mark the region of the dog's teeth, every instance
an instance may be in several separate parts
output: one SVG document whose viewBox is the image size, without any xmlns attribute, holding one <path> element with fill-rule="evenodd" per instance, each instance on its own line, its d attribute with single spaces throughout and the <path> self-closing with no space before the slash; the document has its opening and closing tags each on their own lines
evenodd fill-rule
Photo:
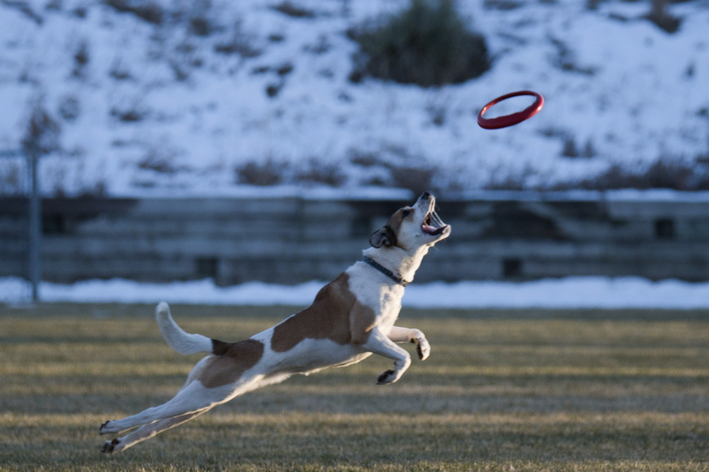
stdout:
<svg viewBox="0 0 709 472">
<path fill-rule="evenodd" d="M 444 226 L 445 225 L 438 215 L 434 212 L 431 213 L 433 223 L 438 227 Z"/>
</svg>

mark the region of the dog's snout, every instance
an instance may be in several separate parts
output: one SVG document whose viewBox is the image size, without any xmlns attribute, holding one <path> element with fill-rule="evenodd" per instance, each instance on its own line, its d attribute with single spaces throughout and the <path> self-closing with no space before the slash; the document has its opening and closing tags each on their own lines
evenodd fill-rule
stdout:
<svg viewBox="0 0 709 472">
<path fill-rule="evenodd" d="M 423 199 L 429 199 L 431 197 L 431 193 L 427 191 L 424 191 L 420 198 Z"/>
</svg>

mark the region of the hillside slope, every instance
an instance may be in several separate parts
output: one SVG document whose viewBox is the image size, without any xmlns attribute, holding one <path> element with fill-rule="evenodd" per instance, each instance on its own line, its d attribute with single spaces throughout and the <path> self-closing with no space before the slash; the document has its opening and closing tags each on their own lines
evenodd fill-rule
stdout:
<svg viewBox="0 0 709 472">
<path fill-rule="evenodd" d="M 49 194 L 107 193 L 113 195 L 176 194 L 229 194 L 249 183 L 304 186 L 331 186 L 352 189 L 370 186 L 452 189 L 491 187 L 548 187 L 590 178 L 611 168 L 644 169 L 659 159 L 703 173 L 709 153 L 709 2 L 700 0 L 670 5 L 671 14 L 682 19 L 679 30 L 671 35 L 644 18 L 650 2 L 604 2 L 592 11 L 582 2 L 569 0 L 543 1 L 513 0 L 459 1 L 459 8 L 473 29 L 485 35 L 493 60 L 492 68 L 479 78 L 460 84 L 429 89 L 368 79 L 356 85 L 348 80 L 357 45 L 345 35 L 348 28 L 403 7 L 406 1 L 295 0 L 288 2 L 257 0 L 168 1 L 3 0 L 0 6 L 0 149 L 18 149 L 33 108 L 40 106 L 61 126 L 57 141 L 62 149 L 42 161 L 43 190 Z M 497 131 L 484 131 L 476 125 L 476 114 L 485 103 L 498 95 L 520 89 L 535 89 L 547 98 L 542 113 L 519 126 Z M 22 192 L 24 167 L 20 160 L 0 159 L 0 194 Z M 501 112 L 527 104 L 521 100 Z"/>
</svg>

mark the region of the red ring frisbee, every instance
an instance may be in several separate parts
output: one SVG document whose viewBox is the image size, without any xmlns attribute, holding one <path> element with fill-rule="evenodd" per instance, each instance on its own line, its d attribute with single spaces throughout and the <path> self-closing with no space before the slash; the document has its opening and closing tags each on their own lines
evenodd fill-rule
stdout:
<svg viewBox="0 0 709 472">
<path fill-rule="evenodd" d="M 530 118 L 539 112 L 542 108 L 544 104 L 544 98 L 538 93 L 531 91 L 518 91 L 501 96 L 493 100 L 483 107 L 479 113 L 477 119 L 479 126 L 485 129 L 499 129 L 512 126 Z M 493 106 L 498 103 L 507 99 L 518 96 L 523 96 L 525 95 L 536 97 L 535 102 L 530 106 L 519 112 L 490 119 L 483 118 L 484 113 Z"/>
</svg>

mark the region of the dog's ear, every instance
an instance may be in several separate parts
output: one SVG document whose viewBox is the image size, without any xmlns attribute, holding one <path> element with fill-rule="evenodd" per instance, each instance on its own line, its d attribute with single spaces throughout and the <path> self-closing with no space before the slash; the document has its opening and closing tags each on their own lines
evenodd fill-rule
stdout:
<svg viewBox="0 0 709 472">
<path fill-rule="evenodd" d="M 386 225 L 379 229 L 372 234 L 369 241 L 372 247 L 379 248 L 384 245 L 384 246 L 389 247 L 397 244 L 397 240 L 396 236 L 390 225 Z"/>
</svg>

